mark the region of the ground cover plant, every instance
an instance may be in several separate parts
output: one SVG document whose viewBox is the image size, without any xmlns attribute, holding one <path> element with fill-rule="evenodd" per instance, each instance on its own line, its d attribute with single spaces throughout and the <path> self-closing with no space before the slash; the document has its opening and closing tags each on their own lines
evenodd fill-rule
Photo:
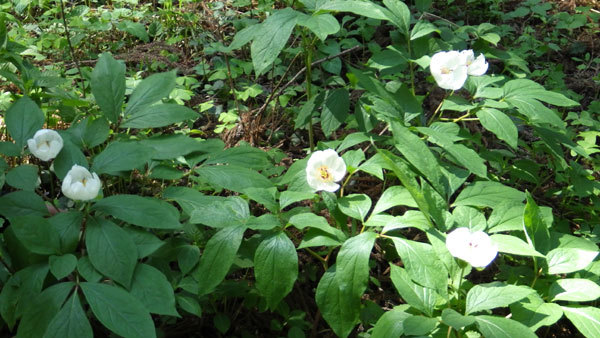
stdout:
<svg viewBox="0 0 600 338">
<path fill-rule="evenodd" d="M 109 1 L 15 0 L 0 4 L 0 311 L 2 335 L 22 337 L 177 337 L 181 336 L 394 337 L 406 336 L 469 337 L 600 337 L 600 298 L 598 145 L 600 104 L 599 5 L 594 1 L 565 4 L 546 1 L 309 0 L 291 1 Z"/>
</svg>

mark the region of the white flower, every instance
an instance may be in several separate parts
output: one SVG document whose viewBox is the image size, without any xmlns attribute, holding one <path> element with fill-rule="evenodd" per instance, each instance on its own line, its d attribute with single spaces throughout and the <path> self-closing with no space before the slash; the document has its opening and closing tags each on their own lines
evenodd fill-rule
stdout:
<svg viewBox="0 0 600 338">
<path fill-rule="evenodd" d="M 94 199 L 98 194 L 101 187 L 101 181 L 96 173 L 91 173 L 84 167 L 74 164 L 65 177 L 62 184 L 62 191 L 64 195 L 73 200 L 80 200 L 84 201 Z"/>
<path fill-rule="evenodd" d="M 346 166 L 343 159 L 332 149 L 328 149 L 323 151 L 315 151 L 311 156 L 307 163 L 306 172 L 307 181 L 310 187 L 318 191 L 321 190 L 332 192 L 334 192 L 339 189 L 340 185 L 334 182 L 340 182 L 346 173 Z"/>
<path fill-rule="evenodd" d="M 453 256 L 458 258 L 467 262 L 472 266 L 481 268 L 485 267 L 493 261 L 498 252 L 497 246 L 486 233 L 481 231 L 471 232 L 467 227 L 462 227 L 456 229 L 447 235 L 446 240 L 446 247 Z"/>
<path fill-rule="evenodd" d="M 48 161 L 56 157 L 61 150 L 63 146 L 63 139 L 56 131 L 48 129 L 39 129 L 34 135 L 32 139 L 28 139 L 27 142 L 28 147 L 31 153 L 38 158 L 43 161 Z"/>
<path fill-rule="evenodd" d="M 486 73 L 489 65 L 488 65 L 483 54 L 481 54 L 475 59 L 473 50 L 464 50 L 460 52 L 466 59 L 467 71 L 468 75 L 476 76 L 480 76 Z"/>
<path fill-rule="evenodd" d="M 467 78 L 467 62 L 466 55 L 462 54 L 457 51 L 451 51 L 447 52 L 439 52 L 433 55 L 430 62 L 430 70 L 438 86 L 444 89 L 455 90 L 462 88 Z"/>
</svg>

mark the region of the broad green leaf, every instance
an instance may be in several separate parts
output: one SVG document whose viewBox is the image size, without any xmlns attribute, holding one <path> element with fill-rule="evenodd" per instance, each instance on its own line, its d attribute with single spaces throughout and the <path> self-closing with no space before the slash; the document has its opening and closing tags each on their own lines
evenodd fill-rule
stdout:
<svg viewBox="0 0 600 338">
<path fill-rule="evenodd" d="M 156 338 L 154 324 L 148 310 L 146 310 L 143 304 L 124 290 L 118 287 L 106 284 L 83 282 L 80 286 L 91 309 L 97 319 L 107 328 L 117 334 L 125 337 L 140 338 Z"/>
<path fill-rule="evenodd" d="M 4 122 L 9 133 L 15 142 L 19 150 L 22 150 L 27 143 L 28 139 L 32 138 L 35 133 L 42 128 L 45 120 L 44 114 L 35 102 L 26 96 L 24 96 L 13 103 L 4 115 Z"/>
<path fill-rule="evenodd" d="M 0 197 L 0 215 L 4 216 L 7 218 L 12 218 L 18 216 L 44 216 L 48 215 L 48 210 L 42 198 L 34 192 L 26 191 L 16 191 L 4 195 Z"/>
<path fill-rule="evenodd" d="M 512 338 L 516 337 L 523 338 L 536 338 L 537 336 L 533 331 L 526 326 L 514 320 L 502 317 L 481 315 L 475 317 L 477 325 L 484 337 L 489 338 Z"/>
<path fill-rule="evenodd" d="M 94 157 L 91 171 L 98 174 L 107 173 L 113 173 L 121 171 L 128 171 L 142 166 L 152 158 L 154 150 L 138 142 L 123 142 L 117 141 L 111 143 L 99 154 Z"/>
<path fill-rule="evenodd" d="M 48 287 L 37 296 L 31 299 L 30 304 L 26 309 L 20 322 L 16 337 L 23 338 L 29 337 L 33 338 L 42 337 L 52 319 L 56 316 L 65 300 L 74 286 L 74 282 L 64 282 Z"/>
<path fill-rule="evenodd" d="M 369 277 L 369 259 L 377 234 L 369 231 L 350 238 L 344 242 L 336 258 L 336 278 L 340 289 L 345 293 L 349 293 L 351 297 L 360 298 L 363 294 L 367 286 Z"/>
<path fill-rule="evenodd" d="M 119 22 L 116 26 L 119 30 L 129 33 L 147 43 L 149 40 L 149 36 L 144 25 L 139 22 L 135 22 L 128 20 L 124 20 Z"/>
<path fill-rule="evenodd" d="M 448 278 L 448 273 L 444 266 L 438 258 L 430 244 L 423 243 L 404 239 L 396 237 L 391 237 L 396 249 L 404 264 L 405 268 L 412 280 L 426 287 L 431 288 L 439 292 L 446 290 Z"/>
<path fill-rule="evenodd" d="M 397 122 L 393 122 L 391 123 L 396 149 L 413 165 L 431 182 L 438 192 L 443 194 L 445 190 L 442 183 L 442 178 L 440 170 L 440 165 L 428 146 L 415 134 L 408 129 Z"/>
<path fill-rule="evenodd" d="M 415 40 L 421 37 L 423 37 L 431 33 L 435 32 L 440 33 L 440 30 L 434 25 L 433 24 L 423 20 L 419 20 L 415 25 L 412 30 L 410 36 L 410 40 Z"/>
<path fill-rule="evenodd" d="M 23 190 L 34 191 L 38 184 L 38 167 L 34 165 L 22 164 L 8 171 L 5 178 L 7 184 L 15 188 Z"/>
<path fill-rule="evenodd" d="M 379 319 L 375 325 L 371 334 L 371 338 L 382 338 L 397 337 L 401 337 L 404 332 L 403 327 L 403 321 L 411 316 L 411 315 L 401 310 L 397 309 L 392 309 L 392 310 L 385 312 Z"/>
<path fill-rule="evenodd" d="M 200 317 L 202 313 L 201 307 L 197 299 L 197 297 L 192 297 L 180 295 L 178 295 L 180 294 L 176 295 L 176 299 L 178 306 L 189 313 L 197 316 Z"/>
<path fill-rule="evenodd" d="M 298 259 L 293 242 L 289 239 L 285 233 L 281 232 L 264 239 L 257 248 L 255 254 L 254 259 L 256 286 L 257 290 L 266 298 L 268 307 L 274 310 L 280 302 L 291 290 L 297 278 L 298 272 Z"/>
<path fill-rule="evenodd" d="M 517 230 L 522 231 L 523 227 L 523 221 L 524 205 L 520 203 L 508 201 L 495 206 L 491 214 L 488 219 L 488 232 L 490 233 L 506 231 L 513 231 Z"/>
<path fill-rule="evenodd" d="M 526 297 L 536 291 L 528 287 L 505 284 L 501 282 L 493 282 L 489 283 L 476 285 L 468 292 L 466 300 L 466 309 L 465 313 L 468 315 L 480 311 L 493 309 L 499 307 L 505 307 Z"/>
<path fill-rule="evenodd" d="M 274 186 L 266 177 L 251 169 L 230 165 L 221 165 L 219 166 L 205 166 L 195 169 L 196 173 L 205 181 L 209 183 L 232 191 L 241 192 L 248 188 L 269 188 Z"/>
<path fill-rule="evenodd" d="M 122 128 L 135 128 L 139 129 L 165 127 L 172 124 L 194 119 L 200 116 L 194 110 L 182 105 L 168 103 L 170 104 L 156 104 L 142 110 L 138 110 L 131 114 L 125 116 L 125 118 L 120 126 Z"/>
<path fill-rule="evenodd" d="M 175 71 L 154 74 L 141 81 L 136 87 L 129 98 L 125 112 L 125 116 L 132 116 L 139 112 L 144 110 L 161 99 L 168 96 L 175 86 L 176 75 Z"/>
<path fill-rule="evenodd" d="M 61 212 L 47 219 L 48 223 L 59 236 L 60 242 L 60 253 L 62 254 L 74 252 L 79 243 L 80 234 L 83 217 L 82 213 L 78 211 L 70 211 L 66 212 Z"/>
<path fill-rule="evenodd" d="M 585 268 L 595 259 L 599 252 L 597 245 L 587 239 L 566 234 L 558 233 L 551 233 L 552 242 L 549 247 L 555 248 L 546 254 L 546 258 L 548 266 L 548 273 L 553 274 L 562 274 L 577 271 Z"/>
<path fill-rule="evenodd" d="M 500 139 L 504 141 L 515 150 L 517 147 L 518 131 L 513 121 L 504 113 L 496 109 L 487 107 L 479 110 L 476 114 L 484 128 L 485 128 L 493 133 Z"/>
<path fill-rule="evenodd" d="M 92 93 L 98 105 L 106 118 L 111 122 L 116 123 L 121 115 L 125 92 L 125 66 L 123 62 L 115 60 L 109 53 L 103 53 L 99 58 L 92 72 L 91 79 L 91 83 Z"/>
<path fill-rule="evenodd" d="M 64 278 L 70 274 L 74 271 L 77 265 L 77 259 L 74 255 L 70 254 L 66 254 L 61 256 L 50 256 L 49 260 L 49 264 L 51 273 L 55 276 L 57 280 Z"/>
<path fill-rule="evenodd" d="M 109 121 L 103 117 L 94 118 L 90 117 L 86 117 L 85 119 L 72 124 L 66 132 L 70 138 L 71 142 L 80 147 L 92 148 L 105 142 L 109 136 L 110 128 Z"/>
<path fill-rule="evenodd" d="M 569 99 L 562 94 L 546 90 L 543 86 L 531 80 L 525 79 L 515 79 L 507 82 L 503 88 L 505 97 L 510 98 L 516 97 L 520 98 L 540 100 L 556 106 L 567 107 L 578 106 L 579 103 Z"/>
<path fill-rule="evenodd" d="M 106 276 L 127 287 L 129 287 L 137 261 L 137 249 L 134 243 L 123 229 L 111 222 L 102 218 L 90 217 L 87 222 L 87 227 L 85 239 L 87 251 L 91 262 L 94 268 Z"/>
<path fill-rule="evenodd" d="M 200 248 L 196 245 L 186 245 L 188 244 L 178 247 L 177 262 L 180 269 L 183 275 L 189 274 L 190 270 L 195 267 L 199 260 L 200 256 Z"/>
<path fill-rule="evenodd" d="M 56 158 L 53 160 L 54 171 L 59 179 L 63 180 L 66 175 L 71 168 L 76 164 L 88 168 L 88 164 L 87 159 L 81 150 L 70 141 L 68 140 L 64 140 L 63 148 Z"/>
<path fill-rule="evenodd" d="M 150 231 L 145 229 L 140 229 L 132 227 L 123 228 L 128 234 L 135 244 L 137 248 L 138 254 L 138 258 L 142 259 L 150 255 L 164 245 L 165 243 Z"/>
<path fill-rule="evenodd" d="M 362 222 L 364 222 L 367 215 L 371 207 L 371 199 L 367 195 L 363 194 L 351 194 L 338 199 L 338 205 L 339 209 L 345 214 Z"/>
<path fill-rule="evenodd" d="M 0 292 L 0 314 L 11 330 L 17 319 L 21 317 L 24 311 L 30 303 L 31 299 L 39 294 L 49 270 L 48 264 L 34 264 L 18 271 L 8 279 Z"/>
<path fill-rule="evenodd" d="M 12 217 L 11 220 L 12 227 L 16 236 L 27 249 L 34 253 L 45 255 L 60 254 L 61 250 L 61 243 L 59 235 L 49 223 L 48 220 L 42 217 L 41 216 L 30 216 L 20 216 Z"/>
<path fill-rule="evenodd" d="M 296 24 L 298 12 L 290 8 L 277 10 L 262 23 L 260 29 L 260 34 L 255 35 L 254 40 L 251 45 L 251 56 L 256 76 L 262 75 L 275 60 L 287 43 L 290 36 Z"/>
<path fill-rule="evenodd" d="M 402 298 L 407 304 L 424 313 L 432 317 L 437 298 L 437 294 L 433 289 L 421 286 L 412 281 L 406 270 L 395 265 L 391 264 L 390 266 L 391 270 L 391 279 L 396 289 Z"/>
<path fill-rule="evenodd" d="M 459 194 L 454 202 L 454 206 L 464 205 L 480 207 L 488 207 L 493 208 L 503 202 L 506 201 L 522 202 L 525 198 L 525 194 L 522 192 L 498 182 L 486 181 L 477 181 L 465 187 Z"/>
<path fill-rule="evenodd" d="M 518 112 L 526 116 L 530 122 L 537 125 L 544 124 L 549 124 L 560 129 L 565 129 L 565 124 L 559 115 L 552 110 L 545 106 L 540 102 L 532 98 L 525 98 L 517 96 L 517 97 L 506 98 L 506 102 L 510 103 L 516 108 Z"/>
<path fill-rule="evenodd" d="M 553 284 L 551 284 L 548 292 L 549 298 L 553 301 L 564 301 L 587 302 L 593 301 L 600 297 L 600 286 L 591 280 L 578 278 L 557 279 Z"/>
<path fill-rule="evenodd" d="M 316 291 L 316 302 L 322 315 L 325 320 L 333 330 L 337 336 L 344 338 L 348 336 L 359 319 L 361 302 L 359 298 L 352 296 L 349 292 L 350 290 L 343 291 L 339 285 L 339 279 L 335 277 L 336 273 L 336 268 L 334 264 L 324 274 L 318 284 Z"/>
<path fill-rule="evenodd" d="M 299 13 L 297 16 L 297 24 L 306 27 L 312 31 L 321 41 L 324 41 L 328 35 L 335 34 L 340 30 L 340 26 L 336 18 L 330 14 L 325 14 L 313 15 L 311 16 Z"/>
<path fill-rule="evenodd" d="M 387 15 L 389 19 L 395 26 L 399 28 L 401 34 L 408 37 L 408 33 L 410 28 L 410 11 L 407 5 L 403 1 L 397 0 L 384 0 L 383 3 L 389 11 Z"/>
<path fill-rule="evenodd" d="M 95 269 L 90 260 L 88 256 L 83 256 L 78 260 L 77 269 L 79 273 L 86 281 L 91 282 L 99 282 L 103 278 L 102 274 Z"/>
<path fill-rule="evenodd" d="M 194 138 L 181 134 L 170 134 L 168 135 L 161 135 L 141 140 L 140 143 L 154 149 L 152 156 L 153 159 L 161 160 L 168 159 L 174 159 L 180 156 L 187 155 L 193 152 L 199 151 L 203 151 L 206 149 L 206 145 L 211 142 L 198 138 Z"/>
<path fill-rule="evenodd" d="M 490 236 L 493 242 L 497 244 L 499 252 L 511 254 L 524 256 L 541 257 L 546 257 L 538 252 L 531 246 L 527 243 L 516 236 L 500 234 L 495 234 Z"/>
<path fill-rule="evenodd" d="M 316 10 L 320 11 L 324 10 L 344 12 L 350 12 L 359 15 L 375 19 L 384 20 L 390 20 L 390 15 L 388 10 L 376 4 L 371 2 L 367 2 L 352 0 L 333 0 L 329 1 L 323 1 L 321 6 Z"/>
<path fill-rule="evenodd" d="M 432 318 L 421 316 L 415 315 L 407 318 L 403 321 L 404 334 L 408 336 L 425 336 L 432 332 L 438 324 L 438 318 Z"/>
<path fill-rule="evenodd" d="M 123 194 L 121 195 L 114 195 L 100 200 L 93 205 L 92 209 L 101 211 L 114 217 L 129 223 L 143 227 L 161 229 L 177 229 L 182 227 L 178 220 L 180 216 L 177 208 L 167 202 L 154 198 Z"/>
<path fill-rule="evenodd" d="M 21 150 L 16 144 L 11 142 L 3 141 L 4 142 L 0 142 L 0 154 L 3 154 L 7 156 L 18 156 L 21 154 Z"/>
<path fill-rule="evenodd" d="M 562 311 L 563 309 L 565 315 L 586 338 L 600 337 L 600 310 L 596 307 L 587 306 L 587 307 L 562 306 Z"/>
<path fill-rule="evenodd" d="M 468 326 L 476 322 L 474 316 L 464 316 L 451 308 L 447 308 L 442 311 L 442 322 L 447 325 L 457 330 L 459 330 L 466 326 Z"/>
<path fill-rule="evenodd" d="M 279 204 L 280 210 L 282 210 L 293 203 L 309 199 L 315 198 L 315 193 L 311 192 L 295 191 L 286 190 L 286 191 L 281 192 L 279 199 Z"/>
<path fill-rule="evenodd" d="M 247 146 L 239 146 L 227 149 L 222 151 L 211 153 L 203 164 L 226 164 L 258 170 L 265 169 L 271 166 L 271 163 L 266 152 L 258 148 Z"/>
<path fill-rule="evenodd" d="M 263 27 L 259 24 L 254 24 L 244 28 L 236 33 L 231 44 L 227 48 L 230 50 L 235 50 L 240 48 L 252 40 L 261 32 L 260 28 Z"/>
<path fill-rule="evenodd" d="M 376 204 L 371 215 L 375 215 L 386 210 L 396 206 L 402 205 L 412 207 L 417 207 L 416 203 L 406 188 L 402 186 L 391 186 L 383 192 Z"/>
<path fill-rule="evenodd" d="M 344 123 L 348 116 L 350 104 L 349 94 L 348 89 L 340 88 L 335 90 L 326 92 L 328 93 L 325 99 L 321 114 L 321 124 L 324 135 L 328 137 Z"/>
<path fill-rule="evenodd" d="M 512 318 L 531 328 L 534 332 L 542 326 L 550 326 L 557 322 L 563 315 L 563 311 L 559 305 L 554 303 L 547 303 L 537 294 L 532 294 L 518 302 L 511 305 L 510 308 L 513 315 Z"/>
<path fill-rule="evenodd" d="M 274 213 L 279 212 L 279 205 L 276 200 L 277 188 L 273 187 L 271 188 L 249 188 L 244 191 L 248 198 L 255 201 L 260 204 L 264 206 L 270 211 Z"/>
<path fill-rule="evenodd" d="M 224 280 L 234 261 L 239 248 L 242 241 L 245 227 L 232 226 L 221 229 L 209 239 L 200 258 L 198 267 L 193 273 L 194 278 L 199 282 L 198 287 L 199 291 L 199 295 L 209 294 Z"/>
<path fill-rule="evenodd" d="M 529 244 L 538 251 L 545 254 L 550 248 L 550 236 L 548 228 L 542 218 L 540 209 L 529 192 L 526 195 L 527 202 L 523 216 L 523 222 L 526 238 Z"/>
<path fill-rule="evenodd" d="M 452 215 L 452 219 L 457 226 L 458 227 L 465 227 L 469 228 L 472 232 L 477 231 L 484 231 L 487 227 L 487 223 L 484 214 L 477 209 L 472 207 L 466 206 L 459 206 L 453 209 Z"/>
<path fill-rule="evenodd" d="M 134 272 L 130 290 L 130 294 L 142 303 L 149 312 L 161 315 L 179 316 L 175 308 L 175 298 L 173 288 L 163 273 L 157 269 L 147 264 L 139 263 Z"/>
<path fill-rule="evenodd" d="M 301 230 L 305 228 L 313 228 L 318 229 L 324 232 L 334 236 L 339 236 L 340 230 L 331 226 L 324 217 L 316 215 L 312 213 L 301 213 L 292 216 L 289 220 L 289 223 L 293 225 L 297 228 Z"/>
<path fill-rule="evenodd" d="M 77 293 L 75 292 L 67 301 L 62 308 L 52 320 L 49 324 L 43 337 L 44 338 L 93 338 L 93 333 L 92 328 L 82 307 Z"/>
</svg>

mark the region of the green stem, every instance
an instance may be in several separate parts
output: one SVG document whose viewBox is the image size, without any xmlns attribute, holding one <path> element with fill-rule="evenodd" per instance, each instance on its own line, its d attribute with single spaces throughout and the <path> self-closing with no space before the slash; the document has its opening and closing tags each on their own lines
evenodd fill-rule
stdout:
<svg viewBox="0 0 600 338">
<path fill-rule="evenodd" d="M 440 112 L 440 116 L 441 118 L 441 114 L 440 110 L 443 103 L 447 97 L 451 96 L 454 92 L 453 90 L 450 94 L 451 95 L 446 95 L 441 101 L 436 109 L 432 115 L 427 125 L 430 125 L 433 121 L 438 113 L 439 112 Z"/>
</svg>

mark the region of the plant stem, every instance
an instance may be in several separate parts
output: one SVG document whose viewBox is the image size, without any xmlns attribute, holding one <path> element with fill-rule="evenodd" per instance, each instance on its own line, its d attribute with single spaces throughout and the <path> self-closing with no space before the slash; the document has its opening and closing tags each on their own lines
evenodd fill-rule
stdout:
<svg viewBox="0 0 600 338">
<path fill-rule="evenodd" d="M 427 125 L 430 125 L 433 121 L 438 112 L 440 112 L 441 107 L 446 98 L 450 96 L 455 92 L 453 91 L 449 94 L 451 95 L 445 95 L 444 99 L 442 99 L 434 112 L 430 118 L 429 123 L 428 121 Z"/>
<path fill-rule="evenodd" d="M 62 19 L 64 27 L 65 33 L 66 38 L 70 53 L 72 59 L 75 64 L 81 79 L 81 88 L 84 99 L 86 95 L 85 91 L 84 78 L 80 67 L 79 62 L 74 53 L 74 49 L 71 42 L 70 35 L 68 28 L 68 25 L 65 13 L 63 0 L 59 0 Z"/>
<path fill-rule="evenodd" d="M 308 40 L 304 35 L 303 37 L 304 47 L 306 52 L 305 59 L 305 63 L 306 71 L 305 75 L 307 102 L 312 98 L 311 88 L 312 76 L 312 43 L 308 42 Z M 309 139 L 309 143 L 311 154 L 314 150 L 314 133 L 313 126 L 312 111 L 309 118 L 308 133 Z"/>
</svg>

